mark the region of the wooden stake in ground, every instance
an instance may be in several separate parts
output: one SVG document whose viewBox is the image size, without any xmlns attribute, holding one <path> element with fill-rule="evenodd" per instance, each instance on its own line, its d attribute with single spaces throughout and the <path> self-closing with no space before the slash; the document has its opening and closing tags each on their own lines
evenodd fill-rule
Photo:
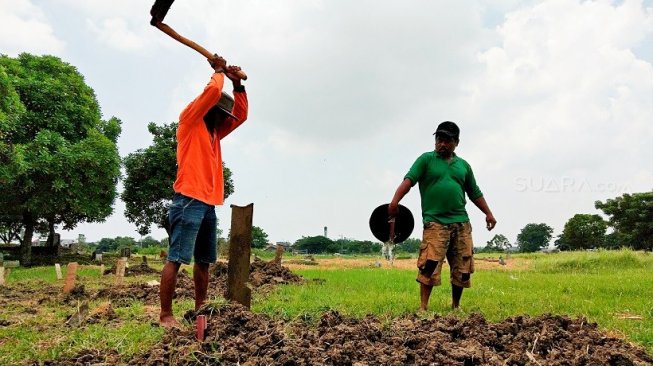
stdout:
<svg viewBox="0 0 653 366">
<path fill-rule="evenodd" d="M 117 261 L 116 266 L 116 276 L 115 283 L 118 284 L 122 284 L 124 278 L 125 272 L 126 259 L 121 259 Z"/>
<path fill-rule="evenodd" d="M 205 338 L 205 332 L 207 325 L 206 315 L 198 315 L 196 319 L 196 337 L 198 341 L 203 342 Z"/>
<path fill-rule="evenodd" d="M 253 209 L 253 203 L 243 207 L 232 205 L 231 238 L 229 248 L 229 261 L 228 268 L 227 287 L 225 295 L 226 299 L 240 303 L 249 309 L 251 304 L 251 291 L 248 286 L 251 249 L 252 233 Z"/>
<path fill-rule="evenodd" d="M 3 286 L 5 283 L 5 270 L 4 266 L 0 266 L 0 286 Z"/>
<path fill-rule="evenodd" d="M 284 251 L 284 246 L 282 245 L 277 245 L 276 250 L 274 261 L 274 263 L 281 265 L 282 258 Z"/>
<path fill-rule="evenodd" d="M 55 266 L 55 270 L 57 278 L 57 280 L 61 280 L 63 278 L 62 276 L 61 267 L 59 263 L 56 263 Z"/>
<path fill-rule="evenodd" d="M 67 294 L 71 292 L 75 285 L 76 276 L 76 272 L 78 267 L 78 263 L 76 262 L 72 262 L 67 265 L 66 279 L 64 284 L 63 293 Z"/>
<path fill-rule="evenodd" d="M 101 264 L 100 267 L 100 276 L 102 277 L 104 275 L 104 271 L 105 269 L 104 264 Z"/>
</svg>

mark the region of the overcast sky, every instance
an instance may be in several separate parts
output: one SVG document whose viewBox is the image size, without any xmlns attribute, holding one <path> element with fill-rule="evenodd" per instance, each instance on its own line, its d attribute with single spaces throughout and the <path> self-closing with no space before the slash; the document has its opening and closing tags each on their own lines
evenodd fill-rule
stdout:
<svg viewBox="0 0 653 366">
<path fill-rule="evenodd" d="M 225 232 L 230 224 L 230 205 L 254 204 L 254 224 L 268 232 L 271 241 L 294 241 L 304 236 L 321 235 L 325 225 L 332 240 L 343 237 L 374 241 L 367 224 L 373 208 L 388 201 L 418 155 L 434 148 L 433 132 L 440 121 L 453 120 L 462 128 L 458 154 L 472 165 L 478 183 L 499 223 L 491 234 L 484 229 L 484 217 L 470 201 L 467 206 L 473 226 L 475 246 L 482 246 L 497 232 L 514 241 L 521 228 L 528 223 L 548 223 L 559 235 L 566 221 L 577 213 L 598 213 L 594 201 L 653 189 L 653 0 L 611 1 L 420 0 L 399 2 L 323 0 L 177 0 L 164 21 L 179 32 L 248 72 L 249 120 L 223 141 L 223 158 L 232 171 L 236 191 L 217 212 Z M 118 146 L 122 157 L 152 143 L 146 124 L 175 122 L 182 108 L 200 92 L 213 72 L 202 57 L 149 25 L 150 0 L 0 0 L 0 52 L 14 57 L 23 52 L 55 55 L 78 68 L 96 93 L 105 119 L 115 115 L 124 123 Z M 89 241 L 118 236 L 140 237 L 124 217 L 124 204 L 117 199 L 113 215 L 102 224 L 82 224 L 61 238 L 76 238 L 82 232 Z M 416 186 L 402 201 L 420 222 L 419 192 Z M 166 232 L 155 227 L 152 235 L 159 240 Z M 419 226 L 411 236 L 421 238 Z"/>
</svg>

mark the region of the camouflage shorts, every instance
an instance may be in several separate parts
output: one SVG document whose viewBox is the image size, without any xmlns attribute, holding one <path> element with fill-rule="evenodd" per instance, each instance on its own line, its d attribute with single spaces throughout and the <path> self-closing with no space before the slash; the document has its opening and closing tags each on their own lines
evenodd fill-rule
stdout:
<svg viewBox="0 0 653 366">
<path fill-rule="evenodd" d="M 433 222 L 424 224 L 423 238 L 417 263 L 418 271 L 417 281 L 423 284 L 431 286 L 437 286 L 441 284 L 441 272 L 445 256 L 449 264 L 452 284 L 460 287 L 467 288 L 471 287 L 471 275 L 474 271 L 473 253 L 472 228 L 469 222 L 444 225 Z"/>
</svg>

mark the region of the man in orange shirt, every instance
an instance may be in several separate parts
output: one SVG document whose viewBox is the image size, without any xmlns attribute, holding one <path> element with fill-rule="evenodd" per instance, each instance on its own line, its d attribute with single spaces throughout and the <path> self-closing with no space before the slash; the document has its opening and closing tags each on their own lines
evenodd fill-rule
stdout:
<svg viewBox="0 0 653 366">
<path fill-rule="evenodd" d="M 173 187 L 175 192 L 169 213 L 169 219 L 171 227 L 171 237 L 168 257 L 162 272 L 160 290 L 161 309 L 160 314 L 160 324 L 165 327 L 179 326 L 172 313 L 172 300 L 175 290 L 177 273 L 182 263 L 187 264 L 194 258 L 193 276 L 195 287 L 195 306 L 196 310 L 205 302 L 207 292 L 209 275 L 209 265 L 216 261 L 217 221 L 215 213 L 215 205 L 222 205 L 224 198 L 224 187 L 220 141 L 240 125 L 247 119 L 248 107 L 247 94 L 237 74 L 240 68 L 236 66 L 226 66 L 226 61 L 217 55 L 209 61 L 215 72 L 201 94 L 186 107 L 180 115 L 177 133 L 177 176 Z M 225 76 L 231 80 L 233 84 L 234 98 L 222 92 Z"/>
</svg>

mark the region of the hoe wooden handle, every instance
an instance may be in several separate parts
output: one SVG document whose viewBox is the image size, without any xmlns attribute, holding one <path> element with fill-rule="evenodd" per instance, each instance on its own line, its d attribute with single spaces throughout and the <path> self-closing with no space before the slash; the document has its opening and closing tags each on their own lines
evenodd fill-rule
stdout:
<svg viewBox="0 0 653 366">
<path fill-rule="evenodd" d="M 180 35 L 176 31 L 166 24 L 161 22 L 157 22 L 153 25 L 174 39 L 187 46 L 193 49 L 205 57 L 210 60 L 214 57 L 214 54 L 210 52 L 206 49 L 193 41 Z M 242 80 L 247 80 L 247 74 L 241 70 L 236 73 Z"/>
</svg>

